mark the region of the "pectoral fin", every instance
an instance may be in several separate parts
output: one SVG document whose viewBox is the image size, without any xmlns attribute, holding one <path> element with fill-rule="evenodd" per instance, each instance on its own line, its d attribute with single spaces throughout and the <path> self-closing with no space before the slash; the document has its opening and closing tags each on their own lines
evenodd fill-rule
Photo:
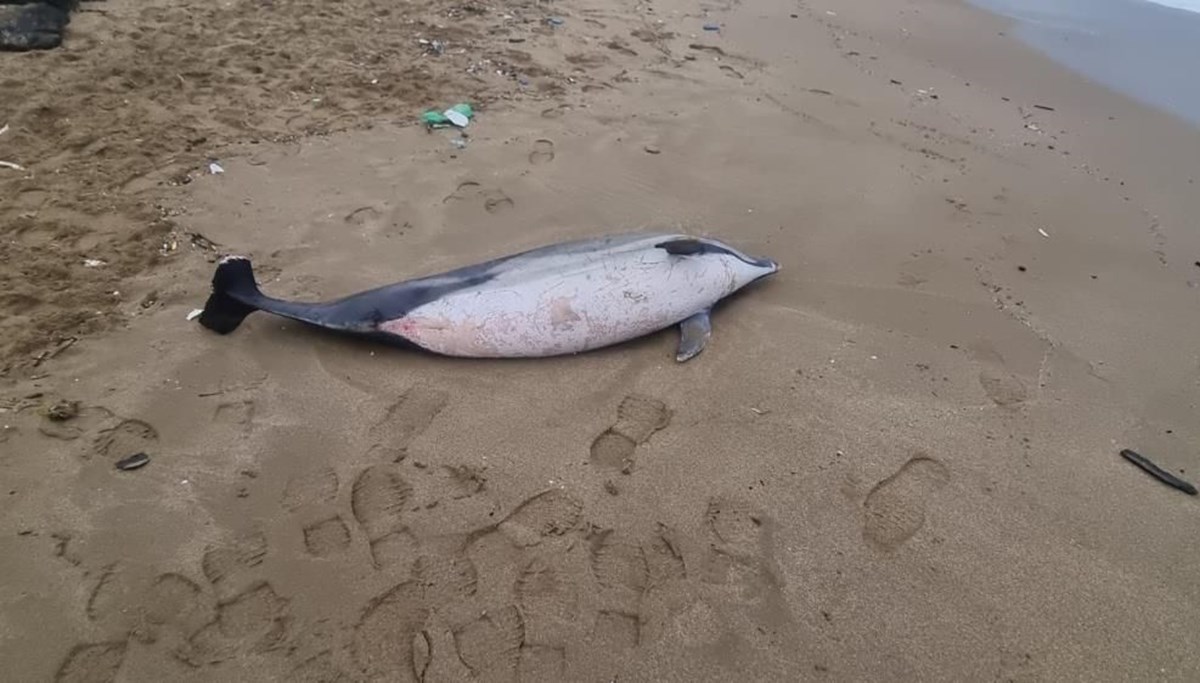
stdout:
<svg viewBox="0 0 1200 683">
<path fill-rule="evenodd" d="M 695 314 L 680 323 L 680 340 L 677 351 L 677 362 L 684 362 L 699 354 L 705 347 L 711 335 L 711 324 L 708 308 Z"/>
</svg>

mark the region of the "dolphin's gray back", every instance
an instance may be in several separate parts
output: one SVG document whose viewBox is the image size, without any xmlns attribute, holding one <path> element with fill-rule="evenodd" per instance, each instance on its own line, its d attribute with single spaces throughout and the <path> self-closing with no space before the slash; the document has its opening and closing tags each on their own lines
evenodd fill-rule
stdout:
<svg viewBox="0 0 1200 683">
<path fill-rule="evenodd" d="M 367 332 L 374 329 L 380 322 L 401 318 L 412 310 L 449 294 L 474 287 L 515 285 L 525 280 L 545 275 L 546 271 L 569 270 L 609 257 L 618 252 L 650 248 L 665 240 L 691 237 L 678 233 L 656 232 L 631 232 L 597 238 L 567 241 L 538 247 L 444 272 L 379 287 L 326 303 L 312 305 L 315 319 L 310 321 L 330 328 Z"/>
</svg>

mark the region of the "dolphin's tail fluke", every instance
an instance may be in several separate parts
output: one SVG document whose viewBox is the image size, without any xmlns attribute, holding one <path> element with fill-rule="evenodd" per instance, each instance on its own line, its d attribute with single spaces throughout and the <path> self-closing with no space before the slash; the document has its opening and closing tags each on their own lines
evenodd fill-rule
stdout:
<svg viewBox="0 0 1200 683">
<path fill-rule="evenodd" d="M 239 256 L 227 256 L 220 261 L 213 278 L 212 291 L 199 317 L 201 325 L 220 334 L 227 334 L 236 329 L 249 314 L 259 309 L 264 298 L 255 281 L 252 265 L 249 259 Z"/>
</svg>

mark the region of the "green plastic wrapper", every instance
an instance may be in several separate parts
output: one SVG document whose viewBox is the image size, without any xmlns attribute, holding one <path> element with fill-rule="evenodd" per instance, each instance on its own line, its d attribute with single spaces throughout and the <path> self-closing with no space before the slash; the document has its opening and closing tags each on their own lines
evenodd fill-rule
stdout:
<svg viewBox="0 0 1200 683">
<path fill-rule="evenodd" d="M 444 115 L 443 111 L 433 110 L 432 109 L 423 113 L 421 118 L 423 123 L 428 126 L 434 128 L 440 128 L 453 125 L 449 119 Z M 473 109 L 468 103 L 459 103 L 450 108 L 462 114 L 468 119 L 473 118 Z"/>
</svg>

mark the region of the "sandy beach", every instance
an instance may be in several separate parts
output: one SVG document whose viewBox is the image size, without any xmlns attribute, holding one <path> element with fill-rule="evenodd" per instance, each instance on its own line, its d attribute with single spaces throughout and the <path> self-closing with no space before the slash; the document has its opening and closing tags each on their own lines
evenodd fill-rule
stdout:
<svg viewBox="0 0 1200 683">
<path fill-rule="evenodd" d="M 0 157 L 25 169 L 0 169 L 0 659 L 10 681 L 1200 681 L 1200 550 L 1192 542 L 1200 500 L 1159 483 L 1118 455 L 1132 448 L 1187 481 L 1200 481 L 1200 230 L 1200 130 L 1058 65 L 1014 39 L 1010 22 L 956 0 L 828 2 L 379 2 L 114 0 L 83 5 L 58 51 L 0 55 Z M 672 229 L 713 237 L 779 262 L 783 270 L 717 310 L 705 353 L 678 365 L 674 329 L 590 354 L 537 360 L 458 360 L 343 338 L 260 313 L 222 337 L 187 319 L 206 299 L 218 257 L 250 255 L 262 288 L 275 296 L 317 301 L 566 239 L 641 229 Z M 476 108 L 466 132 L 420 126 L 421 112 L 462 101 Z M 113 464 L 142 451 L 150 464 L 128 472 Z"/>
</svg>

